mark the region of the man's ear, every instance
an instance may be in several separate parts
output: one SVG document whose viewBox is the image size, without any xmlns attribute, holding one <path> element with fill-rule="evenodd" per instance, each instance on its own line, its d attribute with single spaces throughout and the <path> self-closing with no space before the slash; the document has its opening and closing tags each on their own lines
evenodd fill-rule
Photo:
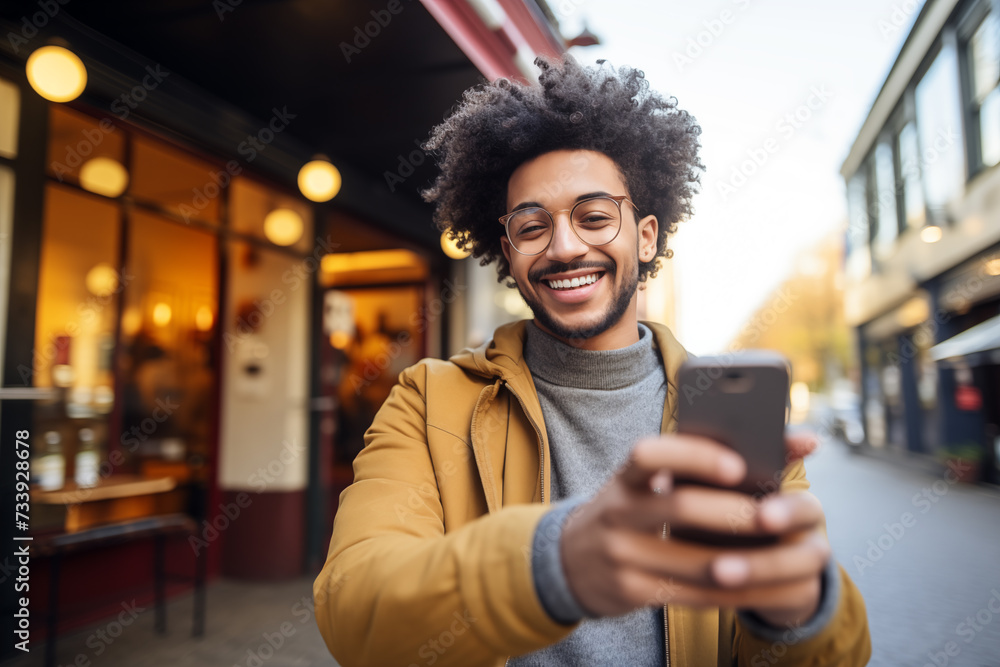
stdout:
<svg viewBox="0 0 1000 667">
<path fill-rule="evenodd" d="M 649 215 L 641 219 L 638 223 L 638 241 L 639 259 L 644 262 L 650 261 L 655 257 L 657 245 L 658 219 L 653 215 Z"/>
<path fill-rule="evenodd" d="M 508 267 L 510 265 L 511 249 L 510 243 L 508 238 L 505 235 L 501 237 L 501 243 L 502 251 L 508 263 Z"/>
</svg>

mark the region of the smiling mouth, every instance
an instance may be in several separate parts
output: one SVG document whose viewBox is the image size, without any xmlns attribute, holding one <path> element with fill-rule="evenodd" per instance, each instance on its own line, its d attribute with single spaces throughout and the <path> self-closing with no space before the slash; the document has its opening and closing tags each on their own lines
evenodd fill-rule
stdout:
<svg viewBox="0 0 1000 667">
<path fill-rule="evenodd" d="M 594 283 L 602 276 L 601 271 L 586 275 L 575 277 L 571 279 L 545 280 L 543 282 L 549 287 L 554 290 L 569 290 L 586 286 Z"/>
</svg>

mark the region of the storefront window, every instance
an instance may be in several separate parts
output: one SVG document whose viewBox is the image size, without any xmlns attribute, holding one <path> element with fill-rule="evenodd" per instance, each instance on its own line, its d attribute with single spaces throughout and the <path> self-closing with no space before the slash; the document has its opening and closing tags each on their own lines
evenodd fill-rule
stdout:
<svg viewBox="0 0 1000 667">
<path fill-rule="evenodd" d="M 877 344 L 868 344 L 865 349 L 866 368 L 864 378 L 866 397 L 864 412 L 867 442 L 874 447 L 880 448 L 885 446 L 887 438 L 885 404 L 880 376 L 882 364 L 881 353 Z"/>
<path fill-rule="evenodd" d="M 131 193 L 137 201 L 164 209 L 178 216 L 186 223 L 198 220 L 213 223 L 220 222 L 220 201 L 232 177 L 223 166 L 216 167 L 208 163 L 173 149 L 159 142 L 137 136 L 133 140 L 132 179 Z"/>
<path fill-rule="evenodd" d="M 0 156 L 10 159 L 16 158 L 17 152 L 20 105 L 20 92 L 18 87 L 11 82 L 0 78 Z"/>
<path fill-rule="evenodd" d="M 403 369 L 417 362 L 425 353 L 424 335 L 429 326 L 429 320 L 437 317 L 428 309 L 423 308 L 423 285 L 359 289 L 343 289 L 328 293 L 328 298 L 340 299 L 347 303 L 352 316 L 353 332 L 332 331 L 329 342 L 342 354 L 338 395 L 340 410 L 338 462 L 350 463 L 363 446 L 363 435 Z"/>
<path fill-rule="evenodd" d="M 47 186 L 40 263 L 33 368 L 34 386 L 53 389 L 54 399 L 40 403 L 36 412 L 43 444 L 36 453 L 40 461 L 59 461 L 59 466 L 39 466 L 39 478 L 44 489 L 57 489 L 67 482 L 80 481 L 75 464 L 78 454 L 85 450 L 106 451 L 109 437 L 109 416 L 115 404 L 113 367 L 114 333 L 118 310 L 118 295 L 127 285 L 129 277 L 118 270 L 118 254 L 120 219 L 118 206 L 93 195 L 53 183 Z"/>
<path fill-rule="evenodd" d="M 232 230 L 301 252 L 309 252 L 314 246 L 311 209 L 301 198 L 284 194 L 248 178 L 238 177 L 233 180 L 229 195 L 230 226 Z"/>
<path fill-rule="evenodd" d="M 15 176 L 13 170 L 8 167 L 0 165 L 0 239 L 8 239 L 12 238 Z M 0 350 L 6 350 L 7 314 L 8 310 L 7 299 L 9 292 L 9 287 L 12 243 L 0 241 Z M 0 355 L 0 377 L 3 372 L 3 355 Z"/>
<path fill-rule="evenodd" d="M 935 222 L 946 221 L 946 205 L 962 192 L 966 176 L 962 126 L 961 95 L 958 76 L 958 62 L 956 50 L 945 43 L 915 90 L 916 114 L 921 157 L 920 161 L 927 207 Z"/>
<path fill-rule="evenodd" d="M 124 170 L 126 161 L 125 150 L 125 132 L 107 119 L 97 119 L 75 111 L 61 105 L 50 105 L 50 134 L 47 159 L 47 170 L 49 175 L 62 183 L 80 184 L 81 173 L 87 173 L 95 166 L 100 167 L 101 161 L 112 161 Z"/>
<path fill-rule="evenodd" d="M 217 322 L 217 241 L 214 235 L 168 221 L 145 211 L 135 211 L 131 221 L 126 272 L 130 282 L 126 289 L 121 324 L 122 370 L 122 447 L 134 471 L 150 477 L 168 475 L 183 483 L 207 460 L 214 413 L 215 362 L 212 351 L 213 332 Z"/>
<path fill-rule="evenodd" d="M 47 186 L 39 281 L 39 293 L 35 340 L 36 360 L 34 380 L 38 387 L 62 387 L 70 390 L 69 401 L 81 412 L 96 411 L 106 415 L 114 398 L 107 393 L 112 385 L 107 352 L 108 340 L 113 345 L 114 326 L 117 315 L 117 294 L 129 283 L 129 276 L 118 271 L 119 208 L 94 196 L 55 184 Z"/>
</svg>

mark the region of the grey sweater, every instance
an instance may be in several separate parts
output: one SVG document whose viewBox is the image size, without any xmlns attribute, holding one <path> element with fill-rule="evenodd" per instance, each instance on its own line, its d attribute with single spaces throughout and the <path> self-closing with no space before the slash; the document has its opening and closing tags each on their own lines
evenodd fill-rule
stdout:
<svg viewBox="0 0 1000 667">
<path fill-rule="evenodd" d="M 588 351 L 567 346 L 530 323 L 526 329 L 525 356 L 539 396 L 550 446 L 553 509 L 540 522 L 533 541 L 532 565 L 536 589 L 546 611 L 558 622 L 570 624 L 584 619 L 577 629 L 561 642 L 509 661 L 516 666 L 622 665 L 659 667 L 664 664 L 664 622 L 662 608 L 643 608 L 619 617 L 589 618 L 570 592 L 561 563 L 560 539 L 563 524 L 574 508 L 594 495 L 626 459 L 636 440 L 660 432 L 668 381 L 650 329 L 639 323 L 639 342 L 617 351 Z M 819 609 L 809 623 L 795 631 L 801 641 L 819 632 L 833 615 L 839 596 L 839 572 L 832 558 L 823 576 L 823 595 Z M 772 627 L 751 613 L 739 612 L 740 621 L 750 632 L 768 640 L 778 641 L 786 629 Z"/>
<path fill-rule="evenodd" d="M 667 389 L 665 373 L 650 330 L 640 323 L 640 341 L 626 348 L 608 351 L 579 350 L 560 342 L 530 323 L 526 329 L 525 357 L 540 399 L 551 455 L 551 492 L 553 502 L 569 498 L 580 500 L 591 497 L 625 461 L 637 439 L 659 433 Z M 664 634 L 662 609 L 644 608 L 619 617 L 587 618 L 570 636 L 558 643 L 509 662 L 515 666 L 602 665 L 658 666 L 664 664 Z M 586 615 L 568 589 L 559 559 L 558 539 L 551 543 L 557 548 L 540 549 L 538 534 L 533 562 L 537 587 L 546 587 L 543 603 L 554 619 L 569 624 Z M 551 527 L 558 532 L 562 523 Z"/>
</svg>

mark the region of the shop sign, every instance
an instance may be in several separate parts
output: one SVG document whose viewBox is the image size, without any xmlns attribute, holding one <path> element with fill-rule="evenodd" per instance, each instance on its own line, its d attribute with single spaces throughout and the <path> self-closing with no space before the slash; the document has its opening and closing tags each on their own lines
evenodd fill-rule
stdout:
<svg viewBox="0 0 1000 667">
<path fill-rule="evenodd" d="M 972 411 L 980 410 L 982 406 L 982 398 L 980 390 L 977 387 L 969 385 L 960 385 L 956 388 L 955 397 L 955 404 L 959 410 Z"/>
</svg>

